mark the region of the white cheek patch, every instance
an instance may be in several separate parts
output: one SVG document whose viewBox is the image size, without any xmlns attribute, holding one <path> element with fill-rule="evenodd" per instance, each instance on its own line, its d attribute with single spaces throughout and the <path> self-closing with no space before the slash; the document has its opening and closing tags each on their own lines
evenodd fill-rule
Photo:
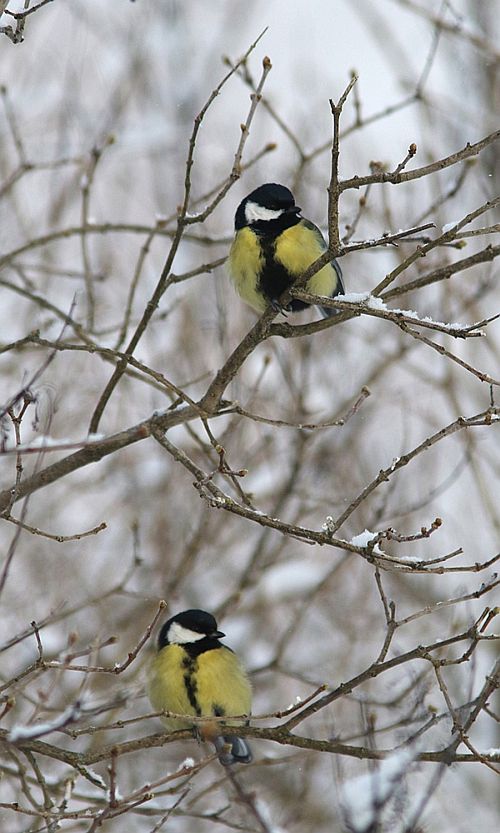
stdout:
<svg viewBox="0 0 500 833">
<path fill-rule="evenodd" d="M 171 644 L 186 644 L 195 642 L 205 638 L 206 634 L 196 632 L 184 627 L 175 621 L 169 628 L 167 635 L 168 642 Z"/>
<path fill-rule="evenodd" d="M 273 210 L 264 207 L 254 202 L 250 201 L 246 203 L 245 210 L 245 218 L 248 224 L 259 221 L 267 221 L 275 219 L 281 216 L 284 212 L 282 209 Z"/>
</svg>

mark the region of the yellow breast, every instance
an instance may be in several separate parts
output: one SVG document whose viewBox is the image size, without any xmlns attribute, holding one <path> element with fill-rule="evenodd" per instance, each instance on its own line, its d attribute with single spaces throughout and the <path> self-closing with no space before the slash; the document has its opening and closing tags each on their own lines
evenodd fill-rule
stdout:
<svg viewBox="0 0 500 833">
<path fill-rule="evenodd" d="M 292 276 L 299 276 L 324 252 L 326 247 L 320 236 L 302 222 L 284 231 L 276 238 L 275 259 L 282 264 Z M 334 292 L 337 284 L 337 275 L 331 264 L 327 264 L 307 282 L 307 290 L 313 294 L 329 296 Z"/>
<path fill-rule="evenodd" d="M 265 265 L 265 259 L 258 236 L 250 228 L 246 227 L 237 232 L 230 250 L 228 261 L 228 269 L 235 288 L 242 299 L 261 314 L 266 308 L 268 301 L 259 285 L 259 281 Z M 326 246 L 319 231 L 307 221 L 303 220 L 279 234 L 275 239 L 273 256 L 275 261 L 283 266 L 291 277 L 300 276 L 325 250 Z M 337 286 L 337 274 L 331 264 L 327 264 L 307 282 L 306 289 L 315 295 L 332 296 Z"/>
<path fill-rule="evenodd" d="M 238 293 L 242 299 L 256 310 L 261 313 L 266 309 L 267 302 L 258 290 L 258 282 L 261 271 L 264 265 L 264 260 L 257 235 L 249 228 L 245 227 L 236 232 L 230 251 L 228 259 L 228 268 L 231 279 Z"/>
<path fill-rule="evenodd" d="M 236 655 L 228 649 L 223 647 L 207 651 L 189 662 L 189 656 L 181 645 L 168 645 L 158 652 L 151 665 L 148 676 L 148 692 L 151 703 L 155 710 L 171 711 L 188 716 L 236 715 L 251 714 L 251 687 L 245 672 Z M 170 729 L 186 728 L 193 725 L 192 721 L 170 719 L 166 718 L 163 723 Z M 226 725 L 237 725 L 238 721 L 229 720 Z"/>
</svg>

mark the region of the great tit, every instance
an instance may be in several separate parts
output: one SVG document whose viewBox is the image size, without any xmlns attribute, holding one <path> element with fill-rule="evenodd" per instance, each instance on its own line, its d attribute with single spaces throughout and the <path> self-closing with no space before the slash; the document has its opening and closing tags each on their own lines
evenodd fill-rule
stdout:
<svg viewBox="0 0 500 833">
<path fill-rule="evenodd" d="M 301 208 L 297 206 L 290 190 L 282 185 L 274 183 L 267 183 L 257 188 L 242 200 L 235 214 L 235 235 L 230 251 L 228 261 L 229 272 L 236 290 L 243 300 L 261 314 L 270 303 L 278 307 L 278 298 L 327 248 L 322 232 L 310 221 L 300 216 Z M 344 292 L 341 269 L 334 258 L 306 282 L 304 288 L 312 294 L 333 297 Z M 293 299 L 286 309 L 293 311 L 303 310 L 309 305 L 298 299 Z M 335 316 L 337 310 L 320 307 L 323 317 Z"/>
<path fill-rule="evenodd" d="M 226 635 L 218 630 L 215 618 L 207 612 L 195 608 L 174 615 L 161 627 L 158 640 L 158 650 L 150 666 L 148 677 L 148 690 L 149 698 L 154 709 L 174 712 L 187 718 L 162 718 L 163 722 L 170 731 L 194 727 L 201 738 L 214 744 L 222 764 L 249 763 L 252 759 L 252 754 L 247 742 L 232 733 L 225 732 L 225 728 L 241 725 L 244 721 L 231 720 L 230 716 L 249 715 L 251 710 L 251 686 L 243 666 L 234 652 L 218 640 Z M 228 714 L 228 721 L 205 721 L 194 724 L 190 717 L 220 717 Z"/>
</svg>

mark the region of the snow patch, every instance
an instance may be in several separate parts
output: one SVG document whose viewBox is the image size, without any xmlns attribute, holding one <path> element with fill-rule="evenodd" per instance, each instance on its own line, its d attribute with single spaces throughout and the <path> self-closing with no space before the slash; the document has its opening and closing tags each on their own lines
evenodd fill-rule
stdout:
<svg viewBox="0 0 500 833">
<path fill-rule="evenodd" d="M 365 547 L 372 541 L 377 537 L 378 533 L 374 533 L 366 529 L 363 532 L 353 537 L 350 542 L 352 545 L 360 547 Z"/>
<path fill-rule="evenodd" d="M 187 769 L 191 769 L 195 764 L 195 760 L 191 757 L 186 757 L 183 762 L 179 765 L 178 771 L 181 771 Z"/>
<path fill-rule="evenodd" d="M 347 293 L 343 295 L 337 295 L 335 300 L 343 302 L 352 303 L 360 303 L 365 302 L 371 297 L 369 292 L 364 292 L 362 293 Z"/>
</svg>

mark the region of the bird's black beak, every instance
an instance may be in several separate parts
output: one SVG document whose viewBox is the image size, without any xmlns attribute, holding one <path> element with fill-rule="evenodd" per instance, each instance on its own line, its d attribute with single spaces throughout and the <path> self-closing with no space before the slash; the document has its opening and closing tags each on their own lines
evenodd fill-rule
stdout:
<svg viewBox="0 0 500 833">
<path fill-rule="evenodd" d="M 285 208 L 285 213 L 294 214 L 298 214 L 303 210 L 299 207 L 295 205 L 294 205 L 290 207 L 286 209 Z"/>
<path fill-rule="evenodd" d="M 215 631 L 209 634 L 210 638 L 220 638 L 225 636 L 225 633 L 224 633 L 220 631 Z"/>
</svg>

